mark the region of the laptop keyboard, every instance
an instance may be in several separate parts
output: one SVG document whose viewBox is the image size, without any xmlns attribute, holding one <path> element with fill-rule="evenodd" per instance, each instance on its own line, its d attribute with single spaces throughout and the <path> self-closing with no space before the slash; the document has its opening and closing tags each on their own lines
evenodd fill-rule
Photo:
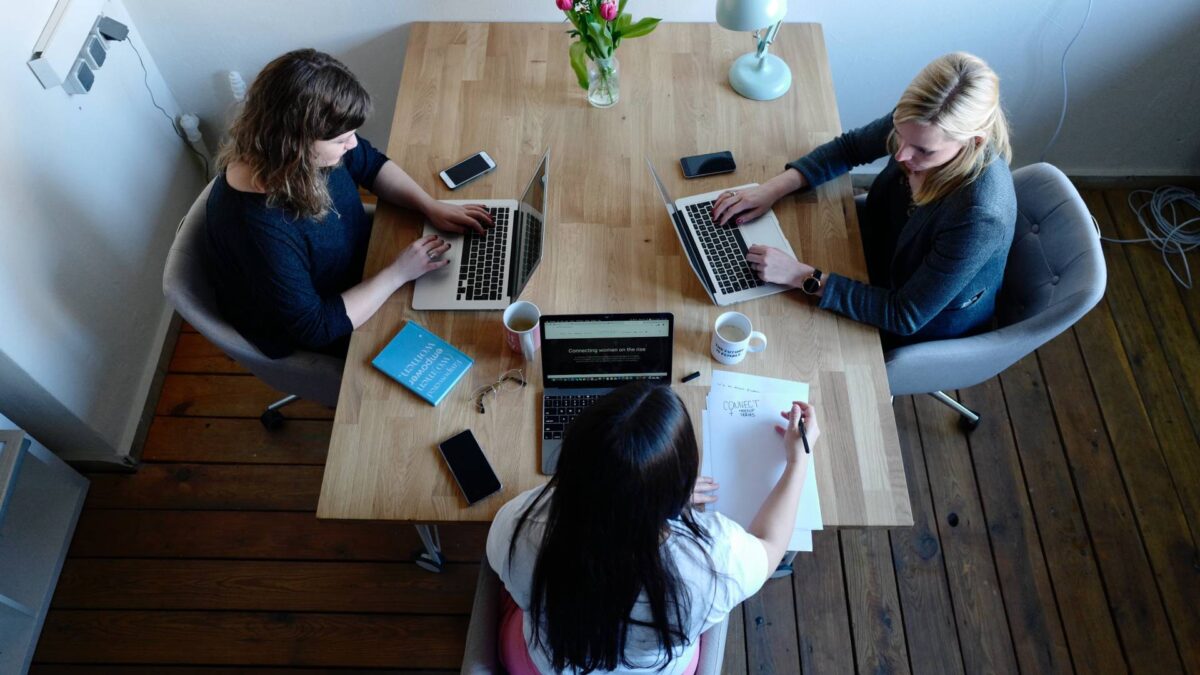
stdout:
<svg viewBox="0 0 1200 675">
<path fill-rule="evenodd" d="M 585 395 L 581 396 L 559 395 L 543 395 L 543 440 L 561 439 L 568 425 L 586 408 L 601 398 L 601 395 Z"/>
<path fill-rule="evenodd" d="M 716 225 L 711 218 L 714 201 L 687 205 L 686 212 L 697 234 L 699 244 L 709 262 L 720 291 L 726 294 L 733 293 L 765 285 L 750 267 L 745 258 L 748 249 L 739 227 L 724 227 Z"/>
<path fill-rule="evenodd" d="M 506 243 L 511 208 L 488 208 L 495 225 L 482 235 L 470 230 L 464 235 L 464 251 L 460 268 L 457 293 L 457 300 L 500 300 L 502 293 L 501 285 L 506 257 Z"/>
</svg>

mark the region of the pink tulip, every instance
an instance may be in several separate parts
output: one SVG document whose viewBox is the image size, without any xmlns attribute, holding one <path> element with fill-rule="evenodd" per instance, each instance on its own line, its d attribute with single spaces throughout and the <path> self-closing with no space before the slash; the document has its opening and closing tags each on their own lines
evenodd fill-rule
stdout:
<svg viewBox="0 0 1200 675">
<path fill-rule="evenodd" d="M 556 0 L 556 4 L 559 9 L 563 11 L 569 11 L 573 9 L 573 0 Z"/>
<path fill-rule="evenodd" d="M 600 6 L 600 16 L 606 21 L 612 21 L 616 19 L 618 15 L 618 6 L 616 2 L 603 2 Z"/>
</svg>

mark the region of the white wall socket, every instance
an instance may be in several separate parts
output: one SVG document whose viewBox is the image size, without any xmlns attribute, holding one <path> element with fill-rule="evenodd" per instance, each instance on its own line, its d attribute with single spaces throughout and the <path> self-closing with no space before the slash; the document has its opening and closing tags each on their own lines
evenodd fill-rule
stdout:
<svg viewBox="0 0 1200 675">
<path fill-rule="evenodd" d="M 63 84 L 75 69 L 75 65 L 80 56 L 81 48 L 92 32 L 98 16 L 102 13 L 106 0 L 58 0 L 33 50 L 33 56 L 27 63 L 43 86 L 48 89 Z"/>
</svg>

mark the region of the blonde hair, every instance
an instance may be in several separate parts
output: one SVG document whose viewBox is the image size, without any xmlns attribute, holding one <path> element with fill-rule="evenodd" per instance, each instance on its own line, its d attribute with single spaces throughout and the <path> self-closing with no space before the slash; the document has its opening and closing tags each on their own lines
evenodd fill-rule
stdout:
<svg viewBox="0 0 1200 675">
<path fill-rule="evenodd" d="M 893 123 L 916 122 L 938 127 L 951 139 L 963 144 L 963 149 L 947 163 L 931 170 L 913 197 L 914 203 L 920 206 L 936 201 L 977 179 L 991 162 L 998 158 L 1011 162 L 1008 125 L 1000 103 L 999 78 L 983 60 L 965 52 L 956 52 L 939 57 L 927 65 L 911 82 L 902 95 L 893 114 Z M 888 149 L 894 156 L 899 148 L 899 139 L 894 128 L 888 139 Z M 985 141 L 977 144 L 972 140 L 980 135 Z"/>
<path fill-rule="evenodd" d="M 251 85 L 244 107 L 230 128 L 229 136 L 218 157 L 219 167 L 226 168 L 235 161 L 248 165 L 253 182 L 265 187 L 268 205 L 285 209 L 298 217 L 323 218 L 333 205 L 327 187 L 328 172 L 318 165 L 313 142 L 330 139 L 361 126 L 372 110 L 371 97 L 346 66 L 328 54 L 310 48 L 285 53 L 265 66 Z"/>
</svg>

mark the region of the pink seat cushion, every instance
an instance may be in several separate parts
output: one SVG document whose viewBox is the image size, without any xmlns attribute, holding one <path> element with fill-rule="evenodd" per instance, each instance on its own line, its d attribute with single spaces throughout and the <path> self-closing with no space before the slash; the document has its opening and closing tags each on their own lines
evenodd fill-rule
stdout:
<svg viewBox="0 0 1200 675">
<path fill-rule="evenodd" d="M 508 592 L 502 588 L 502 603 L 499 633 L 499 649 L 501 663 L 510 675 L 540 675 L 529 653 L 523 634 L 523 612 L 515 603 Z M 700 651 L 698 647 L 693 652 L 693 656 L 683 675 L 694 675 L 698 667 Z"/>
</svg>

